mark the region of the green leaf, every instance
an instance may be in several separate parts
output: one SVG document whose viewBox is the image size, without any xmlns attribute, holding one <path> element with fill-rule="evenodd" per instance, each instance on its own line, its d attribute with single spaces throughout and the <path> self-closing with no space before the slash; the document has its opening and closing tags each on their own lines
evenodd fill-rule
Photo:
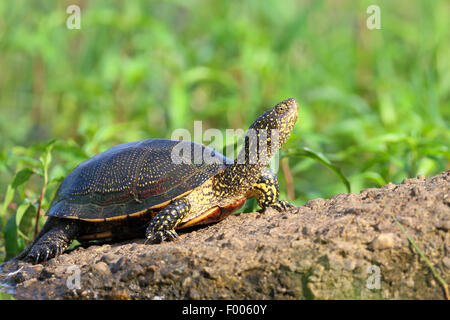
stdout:
<svg viewBox="0 0 450 320">
<path fill-rule="evenodd" d="M 68 141 L 70 142 L 64 143 L 60 142 L 59 144 L 55 145 L 55 151 L 58 151 L 58 155 L 71 160 L 76 159 L 88 159 L 89 155 L 78 145 L 74 142 Z"/>
<path fill-rule="evenodd" d="M 385 179 L 377 172 L 369 171 L 362 173 L 361 176 L 366 179 L 373 181 L 379 185 L 381 187 L 385 185 L 386 183 Z"/>
<path fill-rule="evenodd" d="M 28 236 L 33 228 L 34 227 L 37 209 L 37 204 L 33 203 L 30 199 L 25 199 L 24 202 L 29 203 L 28 209 L 22 209 L 24 210 L 22 214 L 16 213 L 16 217 L 17 231 L 20 240 L 25 239 L 28 243 L 30 240 Z"/>
<path fill-rule="evenodd" d="M 75 240 L 73 241 L 72 241 L 71 245 L 66 249 L 70 250 L 73 249 L 79 246 L 80 245 L 82 244 L 78 241 L 76 240 Z"/>
<path fill-rule="evenodd" d="M 5 248 L 7 255 L 8 256 L 12 256 L 18 253 L 19 251 L 19 247 L 17 233 L 16 217 L 14 216 L 13 216 L 9 218 L 3 231 L 5 244 Z"/>
<path fill-rule="evenodd" d="M 12 188 L 16 189 L 18 187 L 27 181 L 28 181 L 31 176 L 34 172 L 33 169 L 29 168 L 25 168 L 16 173 L 16 174 L 11 184 Z"/>
<path fill-rule="evenodd" d="M 40 159 L 42 165 L 44 170 L 44 175 L 47 171 L 48 173 L 48 168 L 51 162 L 52 158 L 51 152 L 56 141 L 54 138 L 53 140 L 51 140 L 46 144 L 45 151 L 41 154 Z"/>
<path fill-rule="evenodd" d="M 16 216 L 16 226 L 19 227 L 21 222 L 22 218 L 28 209 L 30 207 L 31 203 L 27 201 L 26 201 L 20 205 L 17 210 L 16 213 L 15 218 Z"/>
<path fill-rule="evenodd" d="M 7 212 L 7 209 L 9 204 L 13 199 L 15 193 L 15 189 L 11 185 L 8 185 L 3 204 L 1 214 L 2 217 L 4 218 Z"/>
<path fill-rule="evenodd" d="M 33 145 L 29 149 L 33 151 L 34 152 L 44 152 L 48 149 L 53 147 L 53 145 L 58 141 L 55 139 L 51 139 L 51 140 Z"/>
<path fill-rule="evenodd" d="M 59 183 L 65 179 L 65 176 L 57 176 L 59 177 L 52 178 L 48 183 L 48 185 L 52 184 L 53 183 Z"/>
<path fill-rule="evenodd" d="M 51 156 L 51 152 L 48 150 L 47 150 L 40 156 L 40 160 L 44 170 L 44 173 L 48 171 L 48 168 L 51 162 L 52 157 Z"/>
<path fill-rule="evenodd" d="M 307 147 L 304 147 L 303 149 L 291 152 L 287 152 L 287 153 L 283 155 L 286 157 L 291 157 L 293 156 L 310 158 L 315 160 L 321 163 L 327 167 L 334 172 L 343 183 L 346 187 L 347 190 L 350 194 L 351 190 L 351 186 L 350 183 L 346 177 L 343 174 L 339 168 L 332 164 L 328 158 L 320 152 L 316 152 L 312 150 Z"/>
<path fill-rule="evenodd" d="M 13 154 L 12 152 L 8 152 L 6 156 L 8 161 L 14 163 L 18 164 L 22 164 L 26 166 L 33 167 L 38 167 L 39 165 L 39 161 L 29 156 L 19 155 Z"/>
<path fill-rule="evenodd" d="M 35 169 L 34 173 L 35 173 L 43 177 L 44 177 L 44 171 L 40 168 L 36 168 L 38 169 Z"/>
<path fill-rule="evenodd" d="M 429 158 L 422 158 L 424 159 L 420 159 L 419 164 L 418 162 L 417 174 L 422 174 L 426 176 L 430 175 L 435 169 L 437 165 L 437 162 Z"/>
<path fill-rule="evenodd" d="M 240 210 L 236 211 L 236 214 L 242 212 L 252 212 L 256 210 L 257 210 L 257 203 L 256 198 L 251 198 L 247 200 L 244 206 Z"/>
</svg>

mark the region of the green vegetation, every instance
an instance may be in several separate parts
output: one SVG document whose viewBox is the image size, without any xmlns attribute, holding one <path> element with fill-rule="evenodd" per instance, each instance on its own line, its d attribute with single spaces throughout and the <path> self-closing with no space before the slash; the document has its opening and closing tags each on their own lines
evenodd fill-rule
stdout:
<svg viewBox="0 0 450 320">
<path fill-rule="evenodd" d="M 288 1 L 268 0 L 224 1 L 188 0 L 154 1 L 48 1 L 0 1 L 0 246 L 1 260 L 18 252 L 33 238 L 37 208 L 42 207 L 40 226 L 45 222 L 43 216 L 61 179 L 80 162 L 119 143 L 154 138 L 170 138 L 174 129 L 185 128 L 192 132 L 194 120 L 203 120 L 203 129 L 247 128 L 259 114 L 283 98 L 294 97 L 300 102 L 300 117 L 294 133 L 281 153 L 289 160 L 279 174 L 283 197 L 294 194 L 296 205 L 317 197 L 328 197 L 347 191 L 346 182 L 354 192 L 422 174 L 428 176 L 448 169 L 450 131 L 448 126 L 450 115 L 450 28 L 449 1 Z M 79 4 L 81 8 L 81 30 L 66 29 L 66 7 L 70 4 Z M 370 30 L 366 27 L 367 7 L 377 3 L 381 9 L 381 30 Z"/>
</svg>

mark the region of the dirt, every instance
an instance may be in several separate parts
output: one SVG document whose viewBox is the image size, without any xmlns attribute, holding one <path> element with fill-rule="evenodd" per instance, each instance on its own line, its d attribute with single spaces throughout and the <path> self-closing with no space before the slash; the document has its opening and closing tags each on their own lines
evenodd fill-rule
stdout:
<svg viewBox="0 0 450 320">
<path fill-rule="evenodd" d="M 35 265 L 14 261 L 7 262 L 1 267 L 0 282 L 6 284 L 16 299 L 445 299 L 444 290 L 423 260 L 412 246 L 393 219 L 393 213 L 445 281 L 450 282 L 450 170 L 433 177 L 405 179 L 400 185 L 389 184 L 379 189 L 366 189 L 357 194 L 340 194 L 328 200 L 322 199 L 311 200 L 306 205 L 281 213 L 272 210 L 234 215 L 217 224 L 181 234 L 179 240 L 155 245 L 145 245 L 141 239 L 120 243 L 80 247 L 44 264 Z"/>
</svg>

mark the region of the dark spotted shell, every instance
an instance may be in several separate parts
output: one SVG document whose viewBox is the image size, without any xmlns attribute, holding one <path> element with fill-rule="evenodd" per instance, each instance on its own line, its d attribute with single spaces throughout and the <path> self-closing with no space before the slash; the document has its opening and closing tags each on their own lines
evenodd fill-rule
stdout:
<svg viewBox="0 0 450 320">
<path fill-rule="evenodd" d="M 187 193 L 202 184 L 211 177 L 222 171 L 231 160 L 209 148 L 200 144 L 188 141 L 178 141 L 162 139 L 149 139 L 142 141 L 127 143 L 116 146 L 80 164 L 64 179 L 59 188 L 48 212 L 50 216 L 100 221 L 117 217 L 122 217 L 143 212 L 148 209 L 163 206 L 173 199 Z M 191 153 L 181 153 L 179 149 L 190 150 L 186 147 L 190 147 Z M 182 162 L 180 156 L 190 161 Z"/>
</svg>

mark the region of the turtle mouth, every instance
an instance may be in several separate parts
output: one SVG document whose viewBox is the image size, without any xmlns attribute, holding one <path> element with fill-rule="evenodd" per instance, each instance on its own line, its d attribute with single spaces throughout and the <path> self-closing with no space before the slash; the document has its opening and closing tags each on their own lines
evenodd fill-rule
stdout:
<svg viewBox="0 0 450 320">
<path fill-rule="evenodd" d="M 287 109 L 283 114 L 279 115 L 279 119 L 278 123 L 281 125 L 277 128 L 280 140 L 280 147 L 286 142 L 290 135 L 293 129 L 298 118 L 298 114 L 299 106 L 297 101 L 293 98 L 289 98 L 281 102 Z"/>
<path fill-rule="evenodd" d="M 288 108 L 287 109 L 281 116 L 280 123 L 283 124 L 291 129 L 292 129 L 292 127 L 296 122 L 298 117 L 299 105 L 295 98 L 290 98 L 285 100 L 280 103 L 284 105 Z"/>
<path fill-rule="evenodd" d="M 292 108 L 295 108 L 298 112 L 298 103 L 296 99 L 291 97 L 292 98 L 289 98 L 281 102 L 282 103 Z"/>
<path fill-rule="evenodd" d="M 289 113 L 293 115 L 288 119 L 290 120 L 295 117 L 295 121 L 297 117 L 299 109 L 299 105 L 296 99 L 294 98 L 290 98 L 285 100 L 281 103 L 284 103 L 289 109 Z"/>
<path fill-rule="evenodd" d="M 278 131 L 282 134 L 286 134 L 290 132 L 297 119 L 299 106 L 297 101 L 293 98 L 288 98 L 290 99 L 283 100 L 270 110 L 263 114 L 258 119 L 253 122 L 249 129 L 253 129 L 259 131 L 271 131 L 273 130 Z"/>
</svg>

